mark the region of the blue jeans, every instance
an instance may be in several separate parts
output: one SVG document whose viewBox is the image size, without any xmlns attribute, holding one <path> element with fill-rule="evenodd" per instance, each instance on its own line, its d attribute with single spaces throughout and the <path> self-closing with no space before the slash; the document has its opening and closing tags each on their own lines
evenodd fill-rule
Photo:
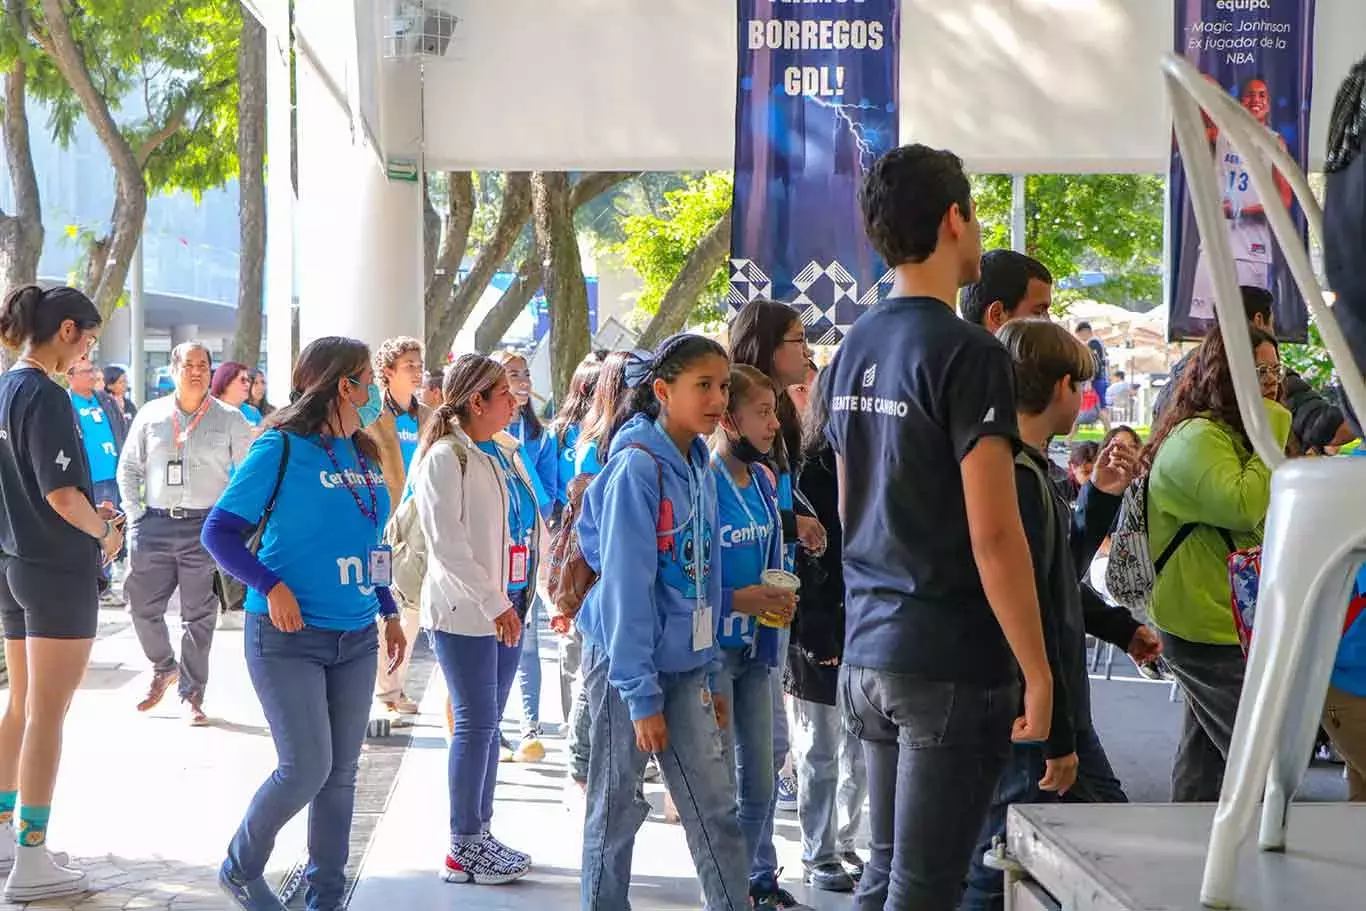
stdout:
<svg viewBox="0 0 1366 911">
<path fill-rule="evenodd" d="M 310 808 L 308 827 L 307 908 L 311 911 L 335 911 L 343 906 L 358 762 L 368 722 L 377 663 L 378 644 L 373 624 L 347 632 L 307 627 L 293 634 L 278 631 L 265 614 L 249 614 L 245 620 L 245 653 L 249 675 L 267 719 L 278 756 L 278 767 L 257 791 L 229 847 L 228 858 L 233 876 L 248 883 L 262 877 L 279 831 L 306 806 Z"/>
<path fill-rule="evenodd" d="M 448 756 L 448 781 L 450 805 L 450 831 L 452 843 L 477 840 L 487 830 L 492 817 L 499 756 L 499 725 L 518 666 L 522 645 L 504 646 L 493 636 L 464 636 L 429 630 L 430 641 L 445 679 L 452 703 L 454 725 Z"/>
<path fill-rule="evenodd" d="M 714 719 L 705 668 L 685 673 L 659 675 L 669 741 L 667 749 L 657 756 L 664 780 L 677 806 L 708 911 L 742 911 L 749 908 L 745 851 L 728 770 L 733 761 L 724 754 L 722 734 Z M 628 895 L 635 835 L 650 812 L 640 785 L 648 755 L 638 749 L 628 707 L 608 679 L 609 659 L 606 651 L 585 638 L 583 657 L 592 727 L 583 846 L 581 900 L 582 911 L 630 911 Z"/>
<path fill-rule="evenodd" d="M 773 773 L 775 784 L 770 808 L 760 833 L 751 869 L 751 882 L 776 885 L 778 870 L 778 862 L 773 838 L 774 822 L 776 811 L 776 778 L 786 761 L 789 750 L 789 734 L 782 682 L 783 670 L 779 667 L 771 669 L 770 684 L 773 718 Z M 786 657 L 791 630 L 784 630 L 781 637 L 779 654 Z"/>
<path fill-rule="evenodd" d="M 770 845 L 774 802 L 773 747 L 774 718 L 771 691 L 771 667 L 750 658 L 747 651 L 724 649 L 722 670 L 716 676 L 716 690 L 729 704 L 730 724 L 723 730 L 724 754 L 734 759 L 728 768 L 732 788 L 736 790 L 738 821 L 746 842 L 747 858 L 752 862 L 767 824 Z"/>
<path fill-rule="evenodd" d="M 1010 747 L 1011 726 L 1019 705 L 1019 688 L 1014 682 L 995 687 L 949 682 L 932 682 L 891 672 L 846 665 L 841 668 L 840 684 L 848 728 L 863 742 L 870 796 L 870 858 L 856 895 L 856 907 L 870 911 L 892 908 L 920 911 L 954 911 Z"/>
<path fill-rule="evenodd" d="M 846 729 L 842 707 L 793 698 L 793 754 L 798 776 L 798 812 L 803 844 L 803 863 L 807 868 L 838 861 L 838 853 L 854 852 L 863 817 L 863 809 L 867 794 L 867 779 L 862 746 Z"/>
<path fill-rule="evenodd" d="M 539 618 L 544 615 L 539 595 L 532 594 L 525 614 L 520 657 L 516 675 L 521 695 L 523 718 L 522 733 L 540 735 L 539 713 L 542 682 L 542 672 L 539 650 Z"/>
<path fill-rule="evenodd" d="M 1037 745 L 1013 744 L 1005 767 L 998 782 L 988 817 L 974 854 L 961 907 L 962 911 L 1001 911 L 1004 907 L 1004 878 L 1002 873 L 982 864 L 982 855 L 991 848 L 992 837 L 1005 838 L 1008 805 L 1063 802 L 1076 803 L 1127 803 L 1128 799 L 1115 775 L 1101 742 L 1093 729 L 1076 731 L 1076 749 L 1078 760 L 1078 772 L 1075 784 L 1064 796 L 1040 790 L 1037 783 L 1044 777 L 1046 763 L 1044 748 Z"/>
</svg>

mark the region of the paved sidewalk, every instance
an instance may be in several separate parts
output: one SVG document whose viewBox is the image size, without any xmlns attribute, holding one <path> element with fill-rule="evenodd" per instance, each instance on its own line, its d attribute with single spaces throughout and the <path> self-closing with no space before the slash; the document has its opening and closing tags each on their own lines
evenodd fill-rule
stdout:
<svg viewBox="0 0 1366 911">
<path fill-rule="evenodd" d="M 139 715 L 134 708 L 146 689 L 145 660 L 122 611 L 103 611 L 102 629 L 113 633 L 96 642 L 90 669 L 69 715 L 51 832 L 52 846 L 69 852 L 78 866 L 90 873 L 93 892 L 70 899 L 32 904 L 35 909 L 222 911 L 229 903 L 217 890 L 216 875 L 228 842 L 251 796 L 276 763 L 270 735 L 246 674 L 241 631 L 219 631 L 215 639 L 206 709 L 212 720 L 210 728 L 190 729 L 173 694 L 151 714 Z M 302 815 L 281 834 L 268 875 L 278 884 L 301 856 L 305 837 Z M 20 907 L 0 902 L 0 910 Z M 172 619 L 173 638 L 179 635 Z"/>
</svg>

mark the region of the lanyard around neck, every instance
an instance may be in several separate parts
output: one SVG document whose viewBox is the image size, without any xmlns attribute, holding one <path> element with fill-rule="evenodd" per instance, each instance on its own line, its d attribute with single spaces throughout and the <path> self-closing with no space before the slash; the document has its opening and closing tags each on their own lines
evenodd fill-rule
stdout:
<svg viewBox="0 0 1366 911">
<path fill-rule="evenodd" d="M 713 461 L 720 473 L 724 476 L 737 503 L 745 515 L 751 528 L 761 525 L 751 511 L 742 490 L 736 482 L 728 467 L 718 455 Z M 771 530 L 773 522 L 772 517 L 765 506 L 763 527 Z M 751 486 L 759 483 L 754 471 L 750 468 Z M 762 501 L 762 489 L 760 489 Z"/>
</svg>

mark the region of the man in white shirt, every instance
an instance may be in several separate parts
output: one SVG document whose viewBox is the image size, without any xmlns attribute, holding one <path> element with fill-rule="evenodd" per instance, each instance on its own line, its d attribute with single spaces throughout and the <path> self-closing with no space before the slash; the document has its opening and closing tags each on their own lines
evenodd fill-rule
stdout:
<svg viewBox="0 0 1366 911">
<path fill-rule="evenodd" d="M 190 723 L 200 727 L 208 722 L 202 707 L 219 604 L 213 585 L 217 565 L 199 541 L 204 519 L 226 487 L 232 468 L 244 459 L 255 433 L 242 412 L 210 397 L 211 355 L 201 342 L 188 342 L 174 348 L 170 365 L 175 393 L 148 403 L 136 414 L 120 459 L 117 473 L 123 508 L 129 519 L 129 573 L 124 586 L 135 630 L 153 670 L 148 692 L 137 708 L 144 713 L 158 705 L 170 687 L 178 682 L 180 698 L 187 705 Z M 179 662 L 171 642 L 165 618 L 169 598 L 179 588 L 182 637 Z"/>
</svg>

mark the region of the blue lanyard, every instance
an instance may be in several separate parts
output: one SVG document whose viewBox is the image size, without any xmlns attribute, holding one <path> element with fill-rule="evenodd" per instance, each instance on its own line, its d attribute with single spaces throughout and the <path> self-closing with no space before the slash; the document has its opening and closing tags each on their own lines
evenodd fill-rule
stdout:
<svg viewBox="0 0 1366 911">
<path fill-rule="evenodd" d="M 752 528 L 760 524 L 749 509 L 746 499 L 725 463 L 718 457 L 714 457 L 713 462 L 725 478 L 736 501 L 744 513 Z M 766 506 L 764 510 L 765 516 L 764 527 L 772 531 L 773 523 L 772 517 Z M 750 472 L 752 486 L 759 483 L 751 467 Z M 761 502 L 763 499 L 762 489 L 760 487 Z"/>
<path fill-rule="evenodd" d="M 513 514 L 512 519 L 516 529 L 509 529 L 511 533 L 521 538 L 525 537 L 529 529 L 524 529 L 522 522 L 522 513 L 521 488 L 525 486 L 520 477 L 513 469 L 499 447 L 494 443 L 496 456 L 509 496 L 510 506 Z M 520 539 L 517 543 L 523 543 Z"/>
<path fill-rule="evenodd" d="M 693 465 L 689 453 L 685 453 L 684 457 L 689 469 L 688 480 L 691 515 L 676 528 L 659 534 L 664 535 L 672 535 L 692 524 L 694 539 L 694 574 L 697 580 L 695 600 L 697 610 L 701 612 L 705 599 L 703 592 L 703 581 L 706 577 L 703 571 L 703 560 L 705 525 L 703 508 L 705 489 L 704 472 L 706 468 Z M 677 448 L 676 444 L 656 419 L 653 425 L 658 433 L 666 442 L 668 446 Z"/>
</svg>

